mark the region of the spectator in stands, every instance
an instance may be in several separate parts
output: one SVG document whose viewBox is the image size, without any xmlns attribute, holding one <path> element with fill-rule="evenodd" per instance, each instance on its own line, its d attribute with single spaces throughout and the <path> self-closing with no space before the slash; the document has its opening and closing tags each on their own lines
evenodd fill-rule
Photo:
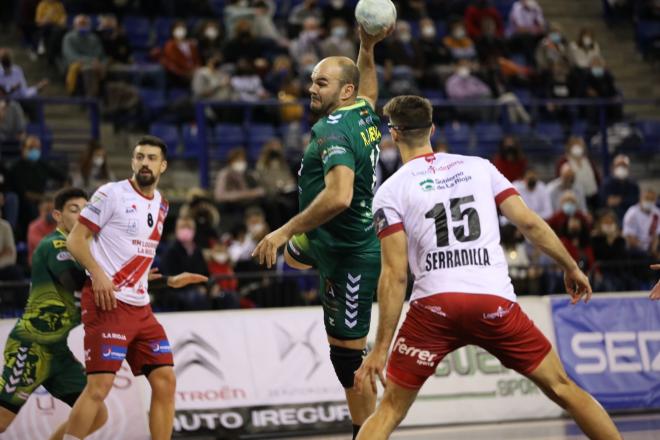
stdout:
<svg viewBox="0 0 660 440">
<path fill-rule="evenodd" d="M 17 254 L 12 227 L 9 222 L 0 216 L 0 281 L 15 281 L 22 280 L 24 276 L 23 270 L 16 264 L 17 260 Z M 2 193 L 0 193 L 0 214 L 4 203 L 4 197 Z"/>
<path fill-rule="evenodd" d="M 18 4 L 16 19 L 17 26 L 21 33 L 23 42 L 27 46 L 29 47 L 29 53 L 30 59 L 36 61 L 38 57 L 36 53 L 37 47 L 35 37 L 37 34 L 37 28 L 35 20 L 36 12 L 40 0 L 20 0 Z M 5 9 L 3 3 L 3 10 Z"/>
<path fill-rule="evenodd" d="M 508 24 L 508 32 L 510 44 L 513 50 L 523 53 L 527 59 L 529 65 L 534 63 L 534 53 L 537 43 L 545 33 L 546 24 L 542 10 L 536 0 L 519 0 L 514 3 L 510 12 Z"/>
<path fill-rule="evenodd" d="M 256 165 L 256 174 L 259 184 L 265 190 L 264 205 L 268 223 L 274 227 L 280 226 L 297 213 L 298 202 L 297 197 L 297 184 L 285 159 L 282 142 L 277 137 L 265 142 Z"/>
<path fill-rule="evenodd" d="M 422 18 L 419 22 L 420 36 L 415 43 L 418 46 L 422 61 L 422 75 L 420 81 L 420 85 L 424 88 L 440 89 L 442 85 L 441 79 L 445 73 L 452 71 L 451 67 L 452 59 L 449 51 L 438 38 L 435 22 L 429 18 Z"/>
<path fill-rule="evenodd" d="M 660 234 L 660 208 L 657 207 L 657 193 L 653 188 L 648 188 L 642 191 L 639 203 L 629 208 L 624 217 L 623 224 L 623 234 L 626 240 L 631 256 L 644 259 L 652 259 L 657 260 L 660 256 L 660 248 L 659 244 Z"/>
<path fill-rule="evenodd" d="M 331 0 L 322 8 L 323 22 L 329 32 L 329 26 L 333 19 L 340 19 L 344 21 L 344 23 L 353 23 L 355 19 L 354 16 L 354 10 L 350 6 L 346 4 L 345 0 Z"/>
<path fill-rule="evenodd" d="M 489 17 L 485 17 L 481 22 L 481 29 L 480 36 L 474 39 L 475 43 L 475 47 L 479 59 L 483 62 L 489 57 L 494 56 L 498 58 L 507 56 L 508 53 L 507 44 L 503 36 L 499 35 L 496 21 Z"/>
<path fill-rule="evenodd" d="M 509 275 L 515 290 L 517 294 L 525 295 L 540 291 L 538 285 L 539 271 L 531 266 L 531 257 L 528 253 L 524 238 L 517 228 L 511 224 L 507 224 L 501 227 L 501 245 L 504 252 L 505 259 L 509 268 Z"/>
<path fill-rule="evenodd" d="M 591 239 L 591 243 L 598 270 L 595 273 L 594 291 L 618 291 L 627 290 L 632 287 L 629 273 L 631 268 L 626 266 L 627 256 L 626 242 L 621 233 L 616 213 L 610 210 L 606 210 L 599 215 L 594 230 L 594 234 Z"/>
<path fill-rule="evenodd" d="M 102 43 L 96 34 L 92 33 L 90 18 L 86 15 L 77 15 L 74 20 L 74 29 L 66 33 L 62 42 L 62 52 L 63 62 L 66 69 L 66 81 L 67 91 L 71 94 L 76 93 L 79 83 L 79 78 L 81 76 L 85 94 L 90 97 L 98 97 L 100 92 L 100 85 L 105 73 L 104 65 L 105 55 Z"/>
<path fill-rule="evenodd" d="M 247 58 L 241 58 L 237 61 L 235 74 L 231 78 L 230 83 L 232 88 L 236 93 L 240 101 L 249 102 L 256 102 L 269 97 L 268 93 L 264 87 L 261 78 L 257 73 L 254 66 L 253 61 Z"/>
<path fill-rule="evenodd" d="M 53 62 L 59 53 L 61 48 L 61 39 L 66 31 L 67 21 L 67 15 L 64 4 L 58 0 L 41 0 L 37 7 L 35 17 L 35 23 L 38 29 L 37 54 L 42 55 L 47 54 L 49 62 Z"/>
<path fill-rule="evenodd" d="M 261 38 L 256 38 L 252 28 L 252 22 L 246 19 L 241 19 L 236 21 L 234 28 L 234 32 L 223 48 L 223 52 L 226 62 L 231 63 L 237 62 L 239 58 L 244 57 L 254 60 L 265 56 L 269 47 L 269 41 Z"/>
<path fill-rule="evenodd" d="M 207 253 L 206 259 L 210 277 L 218 277 L 213 286 L 210 293 L 213 309 L 228 309 L 240 307 L 240 299 L 238 295 L 238 281 L 235 277 L 227 246 L 224 242 L 217 241 Z"/>
<path fill-rule="evenodd" d="M 219 22 L 215 20 L 209 20 L 204 22 L 200 28 L 199 34 L 197 38 L 199 55 L 202 64 L 207 64 L 211 57 L 221 52 L 223 42 Z"/>
<path fill-rule="evenodd" d="M 248 1 L 244 0 L 229 0 L 223 9 L 224 23 L 225 32 L 227 36 L 233 36 L 236 32 L 236 24 L 240 21 L 246 21 L 251 26 L 251 21 L 254 17 L 255 13 L 254 9 L 250 5 Z"/>
<path fill-rule="evenodd" d="M 17 99 L 35 97 L 40 90 L 48 84 L 48 79 L 43 79 L 33 86 L 28 86 L 24 73 L 22 68 L 13 62 L 13 55 L 10 49 L 0 47 L 0 98 Z"/>
<path fill-rule="evenodd" d="M 31 266 L 31 258 L 39 243 L 45 236 L 53 232 L 57 226 L 57 223 L 52 214 L 54 207 L 54 200 L 51 194 L 45 194 L 40 200 L 38 209 L 39 213 L 38 217 L 29 223 L 27 235 L 28 262 Z"/>
<path fill-rule="evenodd" d="M 612 163 L 612 171 L 610 176 L 605 179 L 604 183 L 600 189 L 601 204 L 616 213 L 619 221 L 622 221 L 623 217 L 629 208 L 637 203 L 640 191 L 638 183 L 634 179 L 630 177 L 630 160 L 628 156 L 623 154 L 618 154 L 614 159 Z"/>
<path fill-rule="evenodd" d="M 84 189 L 89 194 L 93 194 L 99 187 L 108 182 L 116 180 L 114 174 L 109 167 L 107 159 L 107 151 L 98 140 L 93 139 L 88 142 L 87 147 L 81 158 L 78 172 L 74 175 L 72 180 L 74 186 Z"/>
<path fill-rule="evenodd" d="M 529 169 L 525 172 L 524 179 L 513 181 L 514 186 L 528 207 L 538 214 L 542 218 L 547 221 L 554 213 L 547 187 L 544 182 L 539 180 L 537 172 L 533 169 Z"/>
<path fill-rule="evenodd" d="M 445 86 L 447 95 L 450 99 L 467 102 L 482 99 L 492 98 L 492 94 L 488 85 L 472 73 L 471 64 L 469 60 L 463 59 L 456 64 L 454 73 L 448 78 Z M 470 120 L 491 120 L 493 113 L 493 109 L 486 107 L 459 107 L 455 110 L 459 118 Z"/>
<path fill-rule="evenodd" d="M 575 80 L 575 78 L 571 73 L 570 67 L 564 63 L 554 63 L 546 73 L 542 77 L 540 95 L 545 98 L 550 99 L 565 99 L 579 96 L 578 85 Z M 564 123 L 569 123 L 573 115 L 570 108 L 559 104 L 551 103 L 545 105 L 545 110 L 548 114 L 549 118 L 557 119 Z"/>
<path fill-rule="evenodd" d="M 251 255 L 258 242 L 270 232 L 270 228 L 266 221 L 264 213 L 258 206 L 251 206 L 246 211 L 243 224 L 239 227 L 235 228 L 234 239 L 229 247 L 229 254 L 235 268 L 236 272 L 244 272 L 258 270 L 259 266 L 254 260 Z"/>
<path fill-rule="evenodd" d="M 468 60 L 474 60 L 477 56 L 476 48 L 472 39 L 467 35 L 465 27 L 462 21 L 458 20 L 451 23 L 449 34 L 443 38 L 443 44 L 449 51 L 454 61 L 467 59 Z"/>
<path fill-rule="evenodd" d="M 598 42 L 596 41 L 592 30 L 588 28 L 581 28 L 577 41 L 571 42 L 569 47 L 571 63 L 574 68 L 580 69 L 586 71 L 590 68 L 592 60 L 596 57 L 600 57 L 600 48 Z"/>
<path fill-rule="evenodd" d="M 61 170 L 51 165 L 41 157 L 41 140 L 35 136 L 27 136 L 23 142 L 21 152 L 21 158 L 14 163 L 9 170 L 9 188 L 18 195 L 20 208 L 18 224 L 23 226 L 17 230 L 17 237 L 20 241 L 25 238 L 25 231 L 29 222 L 38 216 L 38 205 L 45 193 L 48 182 L 52 180 L 61 184 L 66 181 L 67 175 Z"/>
<path fill-rule="evenodd" d="M 27 123 L 25 115 L 19 104 L 15 101 L 11 101 L 0 97 L 0 145 L 5 144 L 17 144 L 24 137 Z"/>
<path fill-rule="evenodd" d="M 222 62 L 222 54 L 218 51 L 209 56 L 206 65 L 196 69 L 194 73 L 191 87 L 194 99 L 208 99 L 225 101 L 235 99 L 236 95 L 231 85 L 231 74 L 226 70 L 221 68 Z"/>
<path fill-rule="evenodd" d="M 355 60 L 357 56 L 357 49 L 355 43 L 350 37 L 348 24 L 342 18 L 335 18 L 329 25 L 329 35 L 320 43 L 321 55 L 322 58 L 333 56 L 344 56 Z"/>
<path fill-rule="evenodd" d="M 514 135 L 505 135 L 500 142 L 499 151 L 495 156 L 493 160 L 493 163 L 498 170 L 511 182 L 522 179 L 527 168 L 527 160 L 522 151 L 518 141 Z"/>
<path fill-rule="evenodd" d="M 219 239 L 218 232 L 221 219 L 220 213 L 206 190 L 199 188 L 191 188 L 186 195 L 186 201 L 179 211 L 179 215 L 183 217 L 189 217 L 194 220 L 196 228 L 195 237 L 195 241 L 198 246 L 203 249 L 208 249 Z"/>
<path fill-rule="evenodd" d="M 175 275 L 182 272 L 190 272 L 208 276 L 209 271 L 201 249 L 195 244 L 195 223 L 192 218 L 180 216 L 176 221 L 175 234 L 175 241 L 171 243 L 165 251 L 161 263 L 161 270 L 164 275 Z M 172 290 L 169 294 L 177 297 L 177 310 L 203 310 L 210 309 L 211 302 L 203 285 L 192 285 L 181 289 Z"/>
<path fill-rule="evenodd" d="M 161 63 L 168 74 L 168 80 L 172 86 L 184 88 L 189 88 L 194 72 L 201 64 L 196 40 L 187 38 L 187 30 L 185 21 L 176 21 L 172 27 L 172 38 L 167 41 L 164 46 L 161 58 Z"/>
<path fill-rule="evenodd" d="M 103 49 L 110 63 L 123 64 L 130 64 L 132 53 L 128 38 L 126 36 L 124 31 L 119 25 L 115 16 L 110 14 L 100 15 L 97 34 L 102 43 Z"/>
<path fill-rule="evenodd" d="M 228 204 L 245 204 L 257 201 L 265 195 L 265 190 L 257 184 L 252 172 L 248 168 L 247 156 L 244 148 L 234 148 L 227 154 L 227 165 L 220 170 L 217 175 L 214 194 L 214 198 L 216 202 Z"/>
<path fill-rule="evenodd" d="M 289 29 L 295 33 L 303 27 L 305 21 L 309 18 L 315 18 L 320 23 L 323 19 L 323 13 L 319 6 L 317 0 L 303 0 L 303 2 L 293 7 L 289 13 L 288 22 L 291 29 Z"/>
<path fill-rule="evenodd" d="M 289 50 L 292 59 L 299 60 L 305 55 L 309 54 L 313 54 L 317 60 L 321 58 L 321 40 L 322 30 L 320 21 L 317 17 L 309 16 L 303 22 L 302 29 L 297 38 L 292 40 Z"/>
<path fill-rule="evenodd" d="M 557 174 L 563 164 L 568 163 L 575 174 L 575 185 L 579 190 L 579 192 L 585 195 L 587 201 L 587 205 L 593 212 L 599 205 L 599 197 L 598 190 L 600 182 L 600 176 L 595 164 L 589 157 L 587 148 L 584 139 L 578 136 L 570 136 L 565 145 L 565 153 L 558 161 L 556 166 Z"/>
<path fill-rule="evenodd" d="M 594 262 L 594 258 L 590 240 L 591 230 L 591 224 L 590 217 L 586 212 L 582 211 L 578 208 L 578 201 L 576 195 L 571 191 L 565 191 L 560 198 L 560 209 L 548 220 L 548 224 L 553 228 L 564 245 L 576 262 L 586 271 L 590 270 Z"/>
<path fill-rule="evenodd" d="M 380 152 L 378 161 L 376 165 L 376 184 L 375 191 L 392 175 L 402 166 L 402 162 L 395 144 L 390 135 L 386 135 L 382 137 L 380 144 Z"/>
<path fill-rule="evenodd" d="M 577 183 L 575 178 L 575 174 L 569 163 L 564 163 L 560 168 L 559 177 L 548 183 L 547 187 L 551 202 L 553 212 L 558 212 L 561 208 L 561 204 L 560 199 L 562 194 L 566 191 L 571 191 L 577 202 L 578 209 L 581 211 L 586 212 L 587 208 L 586 198 L 581 188 Z"/>
<path fill-rule="evenodd" d="M 253 19 L 255 35 L 259 38 L 274 41 L 279 46 L 283 48 L 288 47 L 289 41 L 283 36 L 281 34 L 273 20 L 277 6 L 273 0 L 257 0 L 254 4 L 255 15 Z"/>
<path fill-rule="evenodd" d="M 16 230 L 18 221 L 19 205 L 17 194 L 9 188 L 9 173 L 5 164 L 6 160 L 4 162 L 0 156 L 0 202 L 0 216 L 7 220 L 14 231 Z"/>
<path fill-rule="evenodd" d="M 616 98 L 619 94 L 615 82 L 614 76 L 606 66 L 603 57 L 594 57 L 591 61 L 590 68 L 587 74 L 585 82 L 585 96 L 591 98 Z M 606 106 L 606 114 L 609 123 L 622 119 L 622 105 L 615 103 Z M 599 122 L 600 114 L 600 106 L 596 107 L 587 107 L 587 116 L 590 121 L 595 124 Z"/>
<path fill-rule="evenodd" d="M 519 83 L 524 82 L 525 78 L 528 73 L 525 67 L 517 65 L 511 61 L 493 54 L 487 57 L 480 71 L 480 76 L 490 88 L 492 94 L 502 106 L 502 110 L 506 110 L 509 122 L 529 124 L 531 121 L 531 117 L 519 100 L 515 93 L 510 90 L 508 82 L 515 81 Z"/>
<path fill-rule="evenodd" d="M 502 17 L 498 10 L 493 6 L 491 0 L 476 0 L 472 5 L 468 6 L 465 13 L 464 20 L 467 32 L 470 38 L 477 40 L 483 36 L 484 24 L 485 19 L 495 23 L 495 35 L 498 37 L 502 37 L 504 33 L 504 25 Z"/>
<path fill-rule="evenodd" d="M 417 21 L 424 17 L 428 16 L 426 1 L 424 0 L 407 0 L 409 1 L 397 2 L 397 12 L 400 19 L 408 21 Z"/>
<path fill-rule="evenodd" d="M 561 28 L 558 23 L 554 22 L 550 24 L 548 34 L 538 44 L 535 53 L 536 66 L 541 74 L 551 74 L 552 68 L 558 64 L 562 64 L 565 70 L 570 71 L 571 66 L 567 40 L 564 36 Z"/>
</svg>

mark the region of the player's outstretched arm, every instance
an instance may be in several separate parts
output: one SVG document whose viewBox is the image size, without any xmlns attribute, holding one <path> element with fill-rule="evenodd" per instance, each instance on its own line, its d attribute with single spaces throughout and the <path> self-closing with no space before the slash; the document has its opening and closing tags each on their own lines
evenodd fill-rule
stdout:
<svg viewBox="0 0 660 440">
<path fill-rule="evenodd" d="M 358 69 L 360 73 L 360 82 L 358 90 L 358 96 L 365 98 L 374 110 L 378 97 L 378 84 L 374 54 L 374 48 L 377 43 L 387 37 L 393 31 L 393 27 L 385 30 L 375 35 L 371 35 L 366 32 L 362 26 L 359 26 L 360 30 L 360 46 L 357 63 Z"/>
<path fill-rule="evenodd" d="M 343 165 L 336 165 L 325 175 L 325 188 L 321 191 L 307 208 L 295 216 L 284 225 L 266 236 L 256 247 L 251 256 L 258 258 L 260 264 L 266 264 L 269 268 L 276 263 L 277 250 L 282 246 L 294 235 L 310 231 L 327 222 L 349 207 L 353 198 L 353 186 L 355 175 L 353 170 Z"/>
<path fill-rule="evenodd" d="M 387 358 L 387 354 L 399 320 L 406 292 L 408 264 L 407 251 L 407 236 L 403 230 L 382 238 L 381 245 L 381 272 L 378 285 L 379 318 L 375 345 L 356 372 L 355 381 L 357 390 L 361 392 L 364 386 L 371 386 L 375 394 L 376 390 L 376 377 L 380 377 L 381 383 L 385 384 L 383 372 Z"/>
<path fill-rule="evenodd" d="M 551 227 L 533 211 L 527 207 L 520 196 L 510 196 L 500 204 L 500 210 L 521 232 L 531 242 L 556 261 L 564 271 L 564 279 L 566 290 L 571 296 L 574 304 L 584 297 L 585 303 L 591 298 L 592 290 L 588 278 L 580 269 L 575 261 L 567 251 Z"/>
<path fill-rule="evenodd" d="M 98 264 L 92 255 L 89 246 L 89 241 L 93 235 L 93 231 L 83 224 L 77 221 L 67 238 L 67 248 L 73 257 L 83 266 L 87 269 L 91 276 L 92 284 L 96 305 L 103 310 L 110 310 L 116 308 L 116 300 L 114 292 L 118 290 L 102 269 Z"/>
</svg>

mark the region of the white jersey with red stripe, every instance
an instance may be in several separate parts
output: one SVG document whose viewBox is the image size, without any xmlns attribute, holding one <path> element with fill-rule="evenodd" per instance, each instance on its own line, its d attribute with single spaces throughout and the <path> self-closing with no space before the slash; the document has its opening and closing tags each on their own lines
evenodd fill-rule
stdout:
<svg viewBox="0 0 660 440">
<path fill-rule="evenodd" d="M 518 194 L 512 184 L 487 160 L 477 157 L 438 153 L 418 157 L 405 164 L 380 187 L 374 198 L 373 209 L 376 232 L 381 239 L 403 229 L 407 235 L 409 265 L 415 279 L 411 300 L 448 292 L 498 295 L 512 301 L 517 300 L 508 273 L 508 268 L 500 243 L 499 222 L 496 206 L 509 196 Z"/>
<path fill-rule="evenodd" d="M 148 285 L 148 275 L 162 232 L 164 221 L 168 211 L 168 203 L 157 190 L 152 197 L 147 197 L 136 188 L 130 179 L 104 184 L 97 190 L 80 214 L 79 221 L 95 233 L 91 245 L 91 254 L 103 270 L 120 290 L 115 294 L 118 300 L 134 306 L 143 306 L 149 304 Z"/>
</svg>

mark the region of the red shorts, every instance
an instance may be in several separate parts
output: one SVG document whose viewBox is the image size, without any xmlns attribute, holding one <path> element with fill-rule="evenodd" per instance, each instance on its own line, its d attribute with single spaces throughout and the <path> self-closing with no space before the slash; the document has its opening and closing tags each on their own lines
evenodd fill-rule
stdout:
<svg viewBox="0 0 660 440">
<path fill-rule="evenodd" d="M 496 295 L 453 293 L 443 293 L 420 299 L 412 303 L 402 326 L 398 333 L 389 359 L 387 371 L 388 379 L 407 389 L 419 389 L 430 375 L 434 373 L 439 362 L 449 353 L 465 345 L 477 345 L 488 351 L 500 360 L 503 365 L 524 375 L 532 372 L 552 349 L 548 340 L 521 309 L 518 304 Z"/>
<path fill-rule="evenodd" d="M 85 333 L 84 340 L 86 374 L 103 373 L 115 373 L 119 370 L 124 359 L 128 362 L 134 375 L 147 374 L 151 368 L 161 366 L 173 366 L 173 359 L 172 350 L 164 330 L 160 323 L 155 318 L 150 305 L 142 306 L 133 306 L 117 300 L 117 308 L 110 311 L 103 311 L 95 305 L 91 286 L 88 282 L 83 289 L 81 300 L 82 318 Z"/>
</svg>

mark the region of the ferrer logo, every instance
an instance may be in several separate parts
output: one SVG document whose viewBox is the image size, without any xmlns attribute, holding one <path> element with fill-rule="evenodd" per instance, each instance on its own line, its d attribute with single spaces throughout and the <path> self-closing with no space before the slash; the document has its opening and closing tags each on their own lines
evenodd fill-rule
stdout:
<svg viewBox="0 0 660 440">
<path fill-rule="evenodd" d="M 417 365 L 433 367 L 434 365 L 434 360 L 439 356 L 431 353 L 427 350 L 422 350 L 412 346 L 405 344 L 405 338 L 402 337 L 397 340 L 393 349 L 393 352 L 397 352 L 400 354 L 416 358 Z"/>
</svg>

